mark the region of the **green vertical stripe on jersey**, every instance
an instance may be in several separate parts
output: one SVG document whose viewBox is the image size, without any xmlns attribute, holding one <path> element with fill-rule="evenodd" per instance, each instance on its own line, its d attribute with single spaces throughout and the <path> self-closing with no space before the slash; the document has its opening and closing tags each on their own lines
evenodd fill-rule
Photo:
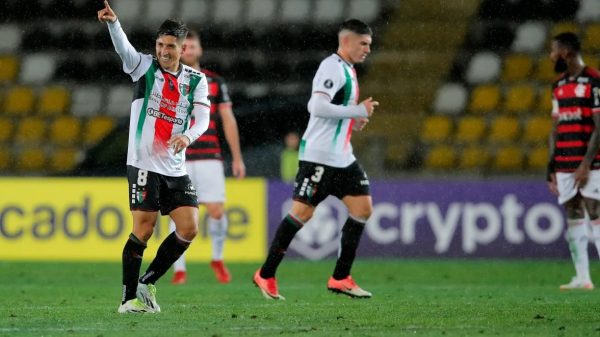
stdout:
<svg viewBox="0 0 600 337">
<path fill-rule="evenodd" d="M 299 153 L 303 154 L 305 150 L 306 142 L 306 140 L 305 139 L 301 139 L 299 147 Z"/>
<path fill-rule="evenodd" d="M 344 72 L 346 80 L 344 87 L 344 93 L 343 106 L 347 106 L 350 100 L 352 89 L 352 78 L 346 67 L 347 66 L 342 65 Z M 341 132 L 342 125 L 344 120 L 342 119 L 341 118 L 338 122 L 337 126 L 332 145 L 335 148 L 339 136 Z"/>
<path fill-rule="evenodd" d="M 153 85 L 155 81 L 155 73 L 157 68 L 156 65 L 156 61 L 152 62 L 150 67 L 145 74 L 145 88 L 144 101 L 141 110 L 139 114 L 136 135 L 136 151 L 140 152 L 139 151 L 140 147 L 140 142 L 142 135 L 143 128 L 146 116 L 146 111 L 149 97 L 151 96 Z"/>
</svg>

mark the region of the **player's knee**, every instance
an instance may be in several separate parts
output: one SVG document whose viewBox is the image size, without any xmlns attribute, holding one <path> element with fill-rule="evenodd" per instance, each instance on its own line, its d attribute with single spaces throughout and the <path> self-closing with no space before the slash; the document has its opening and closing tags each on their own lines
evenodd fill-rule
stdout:
<svg viewBox="0 0 600 337">
<path fill-rule="evenodd" d="M 579 207 L 566 207 L 567 218 L 572 219 L 581 219 L 585 217 L 585 215 L 583 209 Z"/>
<path fill-rule="evenodd" d="M 365 221 L 369 219 L 373 212 L 373 208 L 371 204 L 365 204 L 355 208 L 351 210 L 349 210 L 350 215 L 355 218 L 360 219 L 364 219 Z"/>
<path fill-rule="evenodd" d="M 187 226 L 177 229 L 177 233 L 184 239 L 190 241 L 191 241 L 196 237 L 198 233 L 198 229 L 197 226 L 193 225 L 194 226 Z"/>
<path fill-rule="evenodd" d="M 221 219 L 224 215 L 224 206 L 221 204 L 212 204 L 211 206 L 207 205 L 207 212 L 209 216 L 210 217 L 214 219 Z"/>
<path fill-rule="evenodd" d="M 147 226 L 141 225 L 135 227 L 132 232 L 138 239 L 144 242 L 147 242 L 151 237 L 153 233 L 153 226 Z"/>
<path fill-rule="evenodd" d="M 313 206 L 296 201 L 293 202 L 292 208 L 290 212 L 292 215 L 304 223 L 308 222 L 312 217 L 314 213 L 315 207 L 313 207 Z"/>
</svg>

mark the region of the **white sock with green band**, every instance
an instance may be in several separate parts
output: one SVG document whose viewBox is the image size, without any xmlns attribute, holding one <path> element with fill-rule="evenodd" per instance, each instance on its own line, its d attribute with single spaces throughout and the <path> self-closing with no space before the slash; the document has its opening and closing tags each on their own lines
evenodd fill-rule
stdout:
<svg viewBox="0 0 600 337">
<path fill-rule="evenodd" d="M 567 241 L 568 241 L 572 259 L 575 267 L 577 278 L 583 282 L 590 282 L 591 280 L 589 270 L 588 245 L 587 229 L 585 225 L 585 219 L 571 219 L 567 220 L 569 227 L 567 231 Z"/>
</svg>

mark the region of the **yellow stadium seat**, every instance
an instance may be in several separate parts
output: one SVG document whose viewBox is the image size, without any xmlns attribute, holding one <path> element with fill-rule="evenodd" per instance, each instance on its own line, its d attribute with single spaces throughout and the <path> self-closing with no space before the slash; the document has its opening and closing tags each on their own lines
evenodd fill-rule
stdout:
<svg viewBox="0 0 600 337">
<path fill-rule="evenodd" d="M 500 89 L 497 85 L 484 85 L 476 87 L 472 92 L 469 110 L 473 112 L 487 112 L 494 111 L 497 107 L 500 101 L 501 94 Z"/>
<path fill-rule="evenodd" d="M 45 138 L 46 128 L 46 121 L 38 117 L 31 117 L 29 118 L 25 118 L 21 120 L 17 128 L 17 131 L 15 136 L 15 140 L 18 144 L 25 145 L 37 145 L 42 143 Z"/>
<path fill-rule="evenodd" d="M 561 33 L 568 32 L 572 32 L 576 34 L 579 34 L 580 30 L 578 25 L 576 23 L 572 22 L 561 22 L 554 24 L 552 28 L 550 37 L 553 37 Z"/>
<path fill-rule="evenodd" d="M 63 148 L 57 149 L 52 153 L 50 160 L 50 169 L 54 172 L 65 172 L 73 170 L 79 162 L 79 153 L 76 149 L 72 148 Z"/>
<path fill-rule="evenodd" d="M 19 86 L 20 87 L 15 87 L 9 90 L 6 94 L 4 102 L 4 112 L 8 114 L 17 115 L 21 115 L 29 113 L 33 110 L 34 100 L 34 96 L 32 88 Z"/>
<path fill-rule="evenodd" d="M 51 86 L 53 87 L 48 87 L 43 90 L 39 99 L 38 112 L 43 115 L 50 115 L 61 114 L 65 112 L 68 106 L 70 97 L 69 98 L 69 93 L 66 88 L 59 86 Z"/>
<path fill-rule="evenodd" d="M 0 148 L 0 171 L 7 171 L 11 166 L 11 155 L 7 148 Z"/>
<path fill-rule="evenodd" d="M 548 150 L 547 146 L 541 146 L 535 148 L 528 154 L 527 161 L 527 165 L 529 169 L 539 171 L 545 170 L 547 168 L 548 160 Z"/>
<path fill-rule="evenodd" d="M 431 169 L 449 169 L 453 167 L 456 160 L 456 154 L 454 148 L 446 145 L 439 145 L 434 147 L 428 152 L 426 156 L 425 163 L 426 168 Z"/>
<path fill-rule="evenodd" d="M 486 128 L 486 124 L 484 118 L 474 117 L 464 117 L 459 120 L 455 137 L 456 141 L 466 143 L 475 143 L 481 140 Z"/>
<path fill-rule="evenodd" d="M 591 24 L 587 26 L 585 32 L 585 36 L 582 42 L 582 48 L 588 51 L 600 51 L 600 24 L 596 24 Z"/>
<path fill-rule="evenodd" d="M 554 70 L 554 64 L 547 55 L 541 57 L 538 61 L 537 69 L 535 77 L 538 80 L 545 83 L 551 83 L 557 79 L 558 77 Z"/>
<path fill-rule="evenodd" d="M 540 112 L 545 115 L 549 116 L 551 115 L 552 107 L 552 86 L 545 86 L 540 92 L 536 109 L 539 113 Z"/>
<path fill-rule="evenodd" d="M 526 55 L 520 54 L 513 54 L 515 55 L 510 55 L 505 58 L 502 79 L 505 81 L 518 81 L 523 80 L 528 78 L 532 71 L 533 67 L 533 62 L 532 58 Z"/>
<path fill-rule="evenodd" d="M 467 170 L 480 169 L 484 169 L 487 165 L 489 161 L 489 153 L 485 149 L 477 145 L 473 145 L 466 148 L 461 152 L 459 162 L 459 168 Z"/>
<path fill-rule="evenodd" d="M 20 171 L 30 172 L 35 171 L 40 171 L 45 168 L 46 160 L 46 156 L 43 150 L 39 148 L 31 148 L 23 151 L 18 155 L 17 165 L 17 169 Z"/>
<path fill-rule="evenodd" d="M 495 156 L 493 163 L 493 168 L 498 171 L 515 171 L 523 169 L 523 152 L 520 147 L 512 145 L 508 145 L 499 149 Z"/>
<path fill-rule="evenodd" d="M 503 116 L 498 117 L 492 122 L 488 140 L 495 143 L 507 143 L 512 142 L 516 140 L 519 134 L 520 129 L 519 122 L 516 118 Z"/>
<path fill-rule="evenodd" d="M 13 125 L 10 119 L 6 118 L 0 117 L 0 144 L 2 144 L 8 142 L 11 138 L 12 133 L 13 129 Z"/>
<path fill-rule="evenodd" d="M 440 142 L 444 141 L 448 139 L 452 131 L 452 121 L 450 117 L 444 116 L 429 116 L 424 121 L 422 130 L 421 135 L 421 140 L 426 143 Z"/>
<path fill-rule="evenodd" d="M 524 131 L 523 136 L 523 141 L 530 143 L 538 144 L 547 143 L 549 135 L 551 131 L 553 123 L 552 119 L 549 114 L 547 117 L 532 117 L 526 122 Z"/>
<path fill-rule="evenodd" d="M 88 119 L 85 125 L 83 133 L 83 140 L 85 145 L 92 145 L 97 143 L 105 137 L 114 127 L 114 121 L 112 118 L 105 116 L 97 116 L 92 118 Z"/>
<path fill-rule="evenodd" d="M 533 87 L 529 85 L 522 84 L 520 85 L 516 85 L 509 88 L 506 95 L 504 106 L 505 111 L 510 112 L 525 112 L 530 110 L 534 102 L 535 98 L 535 91 Z"/>
<path fill-rule="evenodd" d="M 4 55 L 6 56 L 0 56 L 0 82 L 10 82 L 14 81 L 18 73 L 18 61 L 16 57 L 12 56 Z"/>
<path fill-rule="evenodd" d="M 52 123 L 50 129 L 50 141 L 56 145 L 62 146 L 69 145 L 74 145 L 79 142 L 81 133 L 81 124 L 80 120 L 71 116 L 63 116 L 55 119 Z"/>
</svg>

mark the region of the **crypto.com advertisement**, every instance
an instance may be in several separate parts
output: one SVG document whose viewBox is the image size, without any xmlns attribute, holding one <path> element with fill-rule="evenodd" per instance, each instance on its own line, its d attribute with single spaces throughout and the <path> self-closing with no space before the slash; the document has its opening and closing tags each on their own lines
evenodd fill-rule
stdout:
<svg viewBox="0 0 600 337">
<path fill-rule="evenodd" d="M 374 211 L 365 229 L 359 249 L 359 256 L 388 257 L 504 257 L 546 258 L 569 257 L 569 251 L 564 237 L 565 223 L 561 209 L 543 181 L 497 181 L 477 182 L 469 181 L 455 182 L 433 181 L 388 181 L 372 183 L 371 188 L 374 205 Z M 340 231 L 347 217 L 347 212 L 343 204 L 333 197 L 329 198 L 316 209 L 314 216 L 297 235 L 288 251 L 289 255 L 302 256 L 313 260 L 336 255 L 338 251 Z M 292 185 L 275 182 L 269 182 L 269 239 L 270 241 L 283 215 L 287 213 L 291 205 Z"/>
</svg>

